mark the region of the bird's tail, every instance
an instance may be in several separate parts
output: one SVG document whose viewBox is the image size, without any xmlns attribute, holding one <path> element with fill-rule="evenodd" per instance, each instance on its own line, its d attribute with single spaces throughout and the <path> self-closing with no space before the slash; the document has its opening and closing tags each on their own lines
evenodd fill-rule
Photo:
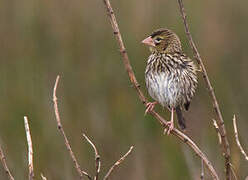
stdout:
<svg viewBox="0 0 248 180">
<path fill-rule="evenodd" d="M 178 106 L 177 108 L 176 106 L 176 111 L 178 122 L 179 125 L 182 130 L 184 130 L 186 127 L 185 119 L 184 119 L 180 106 Z"/>
</svg>

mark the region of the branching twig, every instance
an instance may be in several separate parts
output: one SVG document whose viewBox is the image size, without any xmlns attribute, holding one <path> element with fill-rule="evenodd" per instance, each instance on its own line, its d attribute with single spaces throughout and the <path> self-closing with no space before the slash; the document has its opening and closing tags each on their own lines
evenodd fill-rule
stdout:
<svg viewBox="0 0 248 180">
<path fill-rule="evenodd" d="M 222 143 L 221 135 L 220 134 L 218 125 L 215 119 L 213 119 L 213 124 L 215 129 L 218 136 L 218 139 L 220 146 Z"/>
<path fill-rule="evenodd" d="M 144 105 L 148 102 L 140 88 L 133 71 L 123 42 L 114 13 L 111 5 L 109 1 L 110 0 L 103 0 L 104 3 L 109 17 L 110 22 L 112 26 L 113 32 L 115 36 L 118 43 L 123 60 L 124 65 L 127 72 L 130 80 L 136 91 L 139 97 L 139 98 Z M 219 179 L 219 178 L 215 170 L 210 162 L 205 155 L 190 138 L 178 130 L 179 129 L 174 128 L 170 133 L 177 137 L 192 148 L 200 158 L 202 158 L 206 166 L 209 170 L 214 180 L 215 179 Z M 155 111 L 151 111 L 151 115 L 152 115 L 161 123 L 162 127 L 167 128 L 167 124 L 165 120 L 157 113 Z"/>
<path fill-rule="evenodd" d="M 234 132 L 235 138 L 237 145 L 239 148 L 241 152 L 244 156 L 247 161 L 248 161 L 248 156 L 241 145 L 238 134 L 238 132 L 236 120 L 236 116 L 234 114 L 233 118 L 233 122 Z"/>
<path fill-rule="evenodd" d="M 58 107 L 56 93 L 57 87 L 59 80 L 59 78 L 61 77 L 57 76 L 56 81 L 54 86 L 53 95 L 54 108 L 57 124 L 58 128 L 62 135 L 64 139 L 66 147 L 69 152 L 72 159 L 74 163 L 74 165 L 80 177 L 80 179 L 82 179 L 84 174 L 89 180 L 92 180 L 91 176 L 86 172 L 81 170 L 81 168 L 77 161 L 75 156 L 72 150 L 67 137 L 63 129 L 63 126 L 62 126 L 58 109 Z"/>
<path fill-rule="evenodd" d="M 115 168 L 120 165 L 131 152 L 132 152 L 133 146 L 131 146 L 127 153 L 124 155 L 116 162 L 115 163 L 109 170 L 103 179 L 104 180 L 108 180 L 109 178 L 109 177 Z"/>
<path fill-rule="evenodd" d="M 235 170 L 232 164 L 230 163 L 231 170 L 234 178 L 236 180 L 238 180 Z"/>
<path fill-rule="evenodd" d="M 226 135 L 226 131 L 223 118 L 219 107 L 219 103 L 218 102 L 214 91 L 209 79 L 206 69 L 194 42 L 191 35 L 187 21 L 185 12 L 182 0 L 178 0 L 180 11 L 183 21 L 188 40 L 193 51 L 194 56 L 198 63 L 201 67 L 204 80 L 208 89 L 213 102 L 213 107 L 215 111 L 218 118 L 217 117 L 217 122 L 219 129 L 219 133 L 221 134 L 223 149 L 222 147 L 223 154 L 225 158 L 225 162 L 226 178 L 228 180 L 230 180 L 230 149 L 228 140 Z"/>
<path fill-rule="evenodd" d="M 29 175 L 29 180 L 33 180 L 34 179 L 34 175 L 33 160 L 33 152 L 32 141 L 31 137 L 30 130 L 28 122 L 28 120 L 27 116 L 24 116 L 24 123 L 25 127 L 26 135 L 28 146 L 28 159 Z"/>
<path fill-rule="evenodd" d="M 99 176 L 101 165 L 100 156 L 97 150 L 97 149 L 92 141 L 84 134 L 83 135 L 83 136 L 87 141 L 93 148 L 95 153 L 95 162 L 96 166 L 95 168 L 96 170 L 94 180 L 98 180 L 98 176 Z"/>
<path fill-rule="evenodd" d="M 14 180 L 14 178 L 11 173 L 8 167 L 6 162 L 6 158 L 1 147 L 1 144 L 0 147 L 0 158 L 5 171 L 5 172 L 7 175 L 9 179 L 10 180 Z"/>
</svg>

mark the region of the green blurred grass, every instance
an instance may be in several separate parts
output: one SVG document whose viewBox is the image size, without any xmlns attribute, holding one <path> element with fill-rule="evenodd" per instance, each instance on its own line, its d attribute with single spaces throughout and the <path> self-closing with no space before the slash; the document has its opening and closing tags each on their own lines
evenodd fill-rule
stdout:
<svg viewBox="0 0 248 180">
<path fill-rule="evenodd" d="M 83 131 L 92 138 L 98 148 L 102 158 L 104 171 L 134 144 L 134 151 L 113 175 L 113 179 L 193 179 L 197 174 L 193 174 L 188 170 L 194 168 L 196 173 L 200 173 L 200 161 L 192 155 L 196 167 L 191 167 L 184 155 L 182 145 L 173 137 L 166 137 L 162 135 L 162 129 L 150 115 L 144 117 L 144 108 L 132 88 L 122 64 L 120 54 L 107 18 L 104 7 L 101 1 L 88 1 L 84 0 L 62 1 L 57 0 L 49 1 L 28 0 L 24 1 L 5 1 L 0 1 L 0 142 L 6 153 L 8 163 L 16 179 L 27 179 L 27 148 L 23 120 L 24 114 L 29 117 L 34 149 L 35 174 L 37 179 L 41 172 L 49 179 L 76 179 L 77 175 L 70 158 L 65 148 L 63 140 L 57 130 L 52 104 L 52 89 L 57 74 L 61 74 L 61 79 L 58 89 L 59 107 L 64 128 L 71 142 L 72 147 L 83 168 L 94 173 L 94 159 L 92 150 L 86 142 L 82 141 L 81 133 Z M 235 2 L 228 0 L 224 2 L 211 1 L 188 1 L 184 3 L 186 7 L 193 37 L 199 49 L 207 68 L 221 106 L 231 142 L 232 162 L 241 180 L 248 175 L 246 171 L 248 166 L 239 152 L 234 142 L 231 122 L 233 113 L 237 114 L 239 128 L 242 143 L 247 145 L 246 128 L 248 85 L 246 78 L 248 64 L 246 59 L 247 35 L 248 24 L 247 19 L 246 1 L 239 1 Z M 192 54 L 186 38 L 176 2 L 167 0 L 139 0 L 135 1 L 127 0 L 112 2 L 133 68 L 143 90 L 145 91 L 144 78 L 145 61 L 150 52 L 139 43 L 145 36 L 158 27 L 168 27 L 174 30 L 181 38 L 185 52 L 190 55 Z M 223 160 L 220 156 L 220 152 L 215 132 L 211 120 L 214 116 L 211 104 L 202 78 L 199 76 L 199 87 L 190 110 L 186 115 L 188 127 L 187 133 L 202 147 L 218 170 L 219 174 L 223 174 Z M 3 169 L 0 164 L 0 179 L 6 179 Z M 167 118 L 169 112 L 162 112 L 161 108 L 157 107 Z"/>
</svg>

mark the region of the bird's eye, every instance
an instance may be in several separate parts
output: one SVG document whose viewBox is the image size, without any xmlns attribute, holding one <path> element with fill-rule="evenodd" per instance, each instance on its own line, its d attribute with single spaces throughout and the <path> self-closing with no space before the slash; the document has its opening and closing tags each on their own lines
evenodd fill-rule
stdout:
<svg viewBox="0 0 248 180">
<path fill-rule="evenodd" d="M 158 38 L 155 38 L 154 42 L 155 40 L 155 43 L 161 43 L 159 42 L 163 39 L 160 37 L 156 37 Z"/>
</svg>

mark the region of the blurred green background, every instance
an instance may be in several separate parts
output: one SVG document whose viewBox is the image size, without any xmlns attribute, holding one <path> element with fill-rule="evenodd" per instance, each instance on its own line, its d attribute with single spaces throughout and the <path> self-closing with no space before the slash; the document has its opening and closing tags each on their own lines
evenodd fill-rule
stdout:
<svg viewBox="0 0 248 180">
<path fill-rule="evenodd" d="M 102 0 L 26 0 L 22 1 L 14 0 L 2 0 L 0 4 L 0 142 L 7 157 L 7 162 L 13 174 L 18 180 L 27 179 L 27 146 L 22 116 L 27 115 L 29 119 L 34 149 L 34 162 L 36 179 L 40 179 L 41 172 L 49 179 L 62 180 L 78 179 L 78 177 L 60 134 L 57 129 L 52 101 L 52 91 L 57 73 L 61 76 L 57 94 L 62 123 L 81 166 L 90 173 L 94 174 L 94 154 L 92 149 L 82 138 L 82 132 L 86 133 L 96 145 L 102 158 L 102 176 L 113 163 L 134 144 L 134 151 L 114 173 L 111 179 L 126 180 L 157 180 L 161 179 L 176 180 L 199 179 L 200 173 L 200 162 L 198 157 L 175 137 L 162 135 L 163 131 L 157 121 L 149 115 L 144 116 L 144 107 L 139 100 L 127 77 L 115 39 L 103 5 Z M 247 126 L 248 88 L 247 75 L 248 63 L 247 59 L 248 35 L 248 20 L 247 1 L 234 1 L 230 0 L 222 1 L 209 0 L 205 1 L 192 1 L 184 1 L 192 34 L 202 56 L 219 101 L 226 125 L 230 142 L 233 166 L 240 179 L 244 179 L 248 174 L 248 165 L 239 151 L 233 138 L 232 117 L 236 114 L 242 143 L 248 150 Z M 150 52 L 140 42 L 155 29 L 161 27 L 167 27 L 175 31 L 182 40 L 184 50 L 189 56 L 193 57 L 185 35 L 183 26 L 176 1 L 168 0 L 135 0 L 111 1 L 116 14 L 130 60 L 142 90 L 147 93 L 144 82 L 144 72 L 146 60 Z M 201 75 L 199 75 L 199 86 L 188 113 L 185 113 L 188 127 L 187 132 L 207 155 L 222 178 L 224 173 L 223 162 L 215 130 L 211 121 L 215 117 L 210 100 Z M 7 179 L 1 164 L 0 166 L 0 179 Z M 168 120 L 169 112 L 163 112 L 159 106 L 155 108 L 162 113 Z M 205 179 L 210 179 L 207 169 Z"/>
</svg>

